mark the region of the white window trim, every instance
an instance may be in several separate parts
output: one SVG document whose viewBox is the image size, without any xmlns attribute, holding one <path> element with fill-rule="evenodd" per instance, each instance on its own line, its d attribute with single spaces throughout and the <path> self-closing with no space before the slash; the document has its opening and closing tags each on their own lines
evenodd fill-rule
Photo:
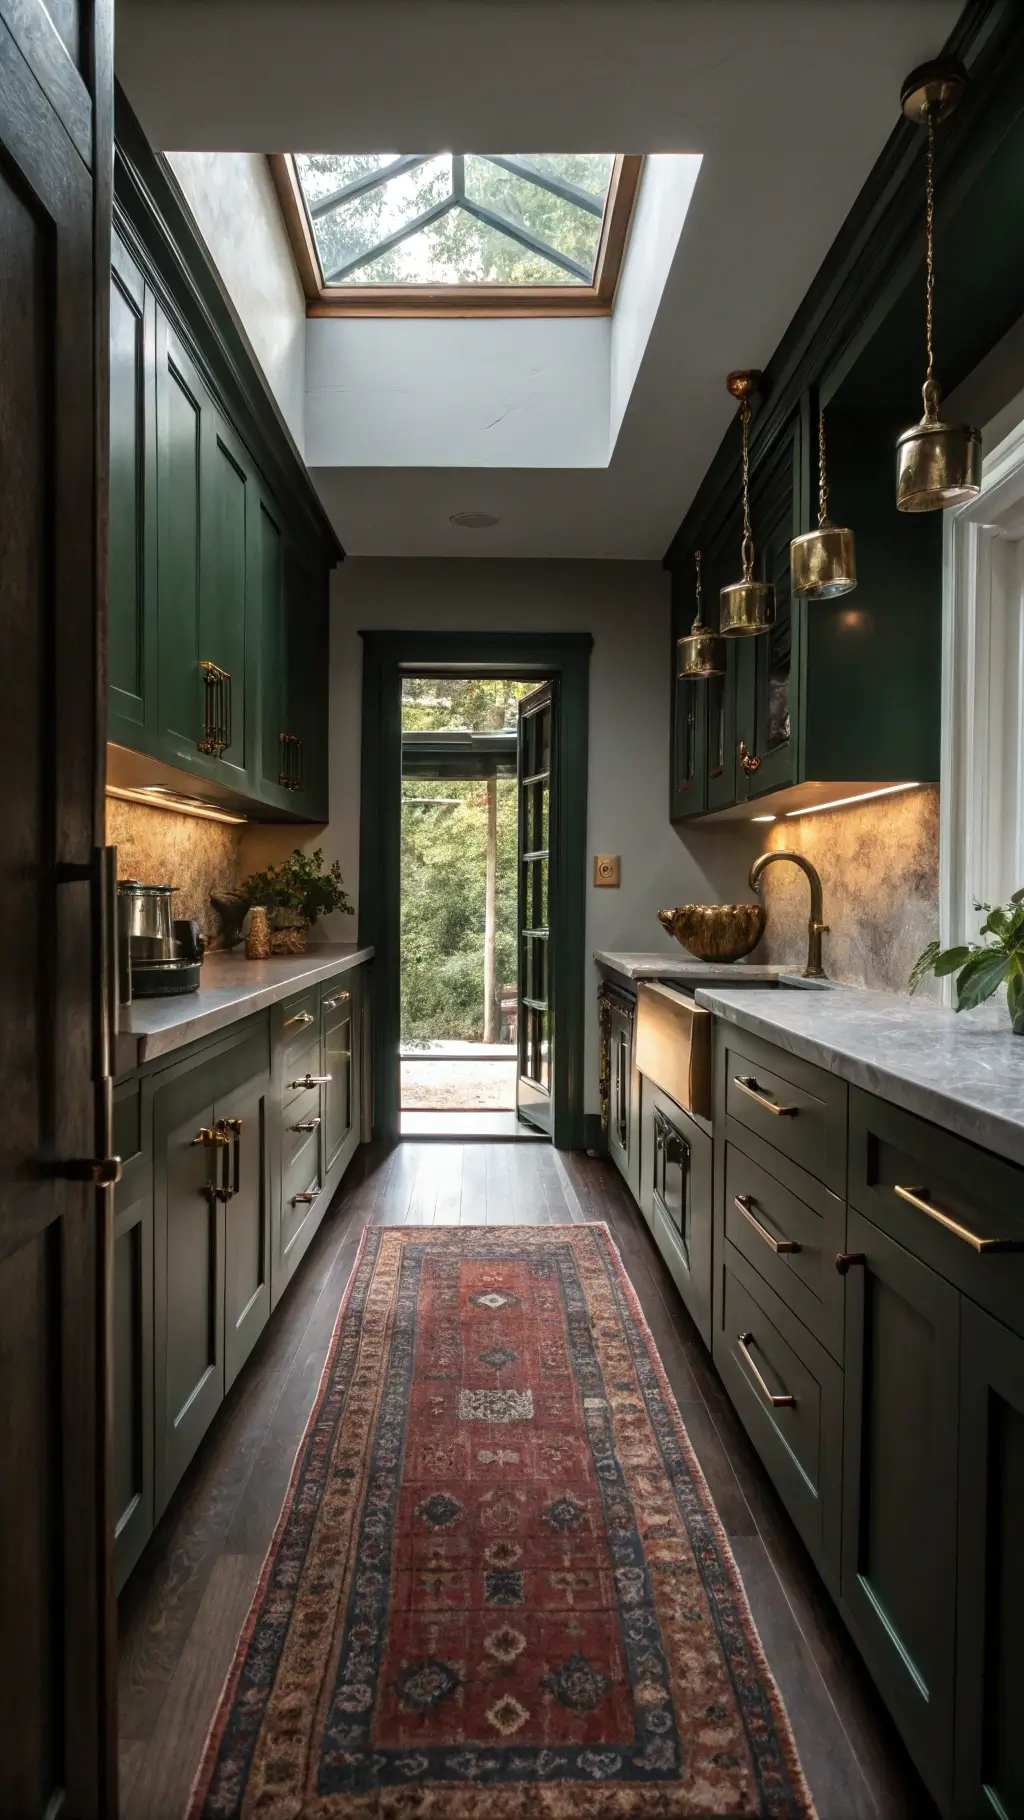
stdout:
<svg viewBox="0 0 1024 1820">
<path fill-rule="evenodd" d="M 976 499 L 947 514 L 944 526 L 940 850 L 940 938 L 944 946 L 976 938 L 980 919 L 974 909 L 975 900 L 999 902 L 1024 883 L 1024 421 L 985 460 L 981 493 Z M 944 998 L 952 1002 L 952 981 L 944 981 Z"/>
</svg>

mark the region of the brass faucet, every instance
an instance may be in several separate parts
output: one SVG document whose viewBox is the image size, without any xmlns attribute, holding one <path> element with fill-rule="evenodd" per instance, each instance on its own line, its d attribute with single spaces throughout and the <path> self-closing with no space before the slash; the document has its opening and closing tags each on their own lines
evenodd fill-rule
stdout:
<svg viewBox="0 0 1024 1820">
<path fill-rule="evenodd" d="M 754 862 L 749 875 L 749 885 L 752 890 L 757 890 L 762 873 L 773 861 L 788 860 L 801 868 L 807 876 L 810 884 L 810 916 L 808 924 L 808 958 L 802 976 L 808 978 L 827 978 L 822 963 L 822 934 L 828 931 L 829 926 L 823 922 L 823 900 L 820 876 L 814 866 L 801 854 L 789 851 L 770 851 L 763 854 Z"/>
</svg>

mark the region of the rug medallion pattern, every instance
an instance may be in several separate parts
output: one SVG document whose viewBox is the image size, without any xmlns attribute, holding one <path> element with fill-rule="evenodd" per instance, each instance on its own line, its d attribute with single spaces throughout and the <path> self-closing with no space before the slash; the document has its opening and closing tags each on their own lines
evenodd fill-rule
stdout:
<svg viewBox="0 0 1024 1820">
<path fill-rule="evenodd" d="M 210 1739 L 190 1809 L 192 1820 L 548 1820 L 637 1820 L 715 1814 L 802 1820 L 814 1815 L 785 1714 L 761 1652 L 733 1562 L 637 1303 L 605 1226 L 371 1229 L 364 1238 L 286 1504 Z"/>
</svg>

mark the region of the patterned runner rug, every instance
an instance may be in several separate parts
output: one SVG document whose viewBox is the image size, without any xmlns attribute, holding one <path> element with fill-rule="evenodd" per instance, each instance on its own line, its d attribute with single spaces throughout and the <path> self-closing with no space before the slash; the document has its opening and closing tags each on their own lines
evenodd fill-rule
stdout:
<svg viewBox="0 0 1024 1820">
<path fill-rule="evenodd" d="M 606 1226 L 369 1229 L 365 1235 L 285 1504 L 195 1785 L 190 1820 L 642 1820 L 723 1814 L 805 1820 L 814 1815 L 784 1708 L 765 1661 L 735 1566 L 648 1329 Z"/>
</svg>

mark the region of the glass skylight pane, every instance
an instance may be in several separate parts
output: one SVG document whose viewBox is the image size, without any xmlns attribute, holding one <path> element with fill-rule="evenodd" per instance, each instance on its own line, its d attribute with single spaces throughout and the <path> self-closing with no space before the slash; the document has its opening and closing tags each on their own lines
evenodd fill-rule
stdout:
<svg viewBox="0 0 1024 1820">
<path fill-rule="evenodd" d="M 603 204 L 606 197 L 614 162 L 614 154 L 540 154 L 522 153 L 517 156 L 526 164 L 545 174 L 568 180 L 578 187 L 589 192 Z"/>
<path fill-rule="evenodd" d="M 563 281 L 591 282 L 600 241 L 603 215 L 603 195 L 600 199 L 601 212 L 595 215 L 572 202 L 477 154 L 466 154 L 465 165 L 467 197 L 524 229 L 527 233 L 566 256 L 585 270 L 586 278 L 574 273 L 563 273 Z"/>
<path fill-rule="evenodd" d="M 313 230 L 325 277 L 330 281 L 334 273 L 398 233 L 412 221 L 451 195 L 451 155 L 438 155 L 427 162 L 393 176 L 386 181 L 353 197 L 325 214 L 313 219 Z M 337 280 L 345 283 L 346 274 Z"/>
<path fill-rule="evenodd" d="M 506 284 L 563 285 L 581 282 L 540 256 L 523 247 L 456 207 L 440 220 L 419 231 L 381 257 L 354 270 L 345 281 L 349 284 L 466 285 Z"/>
</svg>

